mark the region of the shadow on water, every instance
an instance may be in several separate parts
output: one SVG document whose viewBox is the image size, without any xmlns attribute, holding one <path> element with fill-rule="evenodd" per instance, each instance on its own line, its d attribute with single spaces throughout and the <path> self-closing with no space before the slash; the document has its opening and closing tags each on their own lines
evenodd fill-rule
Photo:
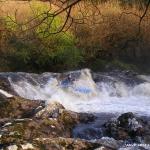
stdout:
<svg viewBox="0 0 150 150">
<path fill-rule="evenodd" d="M 105 136 L 105 130 L 103 126 L 106 122 L 113 118 L 115 118 L 119 116 L 119 114 L 103 113 L 99 113 L 97 114 L 93 114 L 97 117 L 96 118 L 95 120 L 91 122 L 78 124 L 74 129 L 72 134 L 74 138 L 79 138 L 87 140 L 92 140 L 99 139 Z"/>
</svg>

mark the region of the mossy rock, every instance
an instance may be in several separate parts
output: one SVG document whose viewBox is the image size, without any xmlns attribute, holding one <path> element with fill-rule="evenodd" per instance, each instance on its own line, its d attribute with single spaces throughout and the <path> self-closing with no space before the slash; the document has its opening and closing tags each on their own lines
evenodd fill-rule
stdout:
<svg viewBox="0 0 150 150">
<path fill-rule="evenodd" d="M 34 140 L 34 145 L 36 145 L 36 147 L 39 147 L 44 150 L 59 150 L 63 149 L 68 150 L 91 150 L 96 148 L 100 146 L 99 144 L 93 143 L 83 140 L 79 139 L 65 138 L 60 137 L 58 138 L 54 138 L 50 139 L 50 138 L 45 139 L 41 138 L 37 139 Z"/>
<path fill-rule="evenodd" d="M 12 143 L 17 143 L 18 144 L 23 142 L 24 141 L 22 137 L 19 133 L 16 132 L 12 133 L 14 132 L 7 134 L 3 134 L 0 139 L 0 144 L 6 145 Z"/>
<path fill-rule="evenodd" d="M 59 117 L 59 121 L 65 126 L 69 128 L 73 128 L 79 121 L 79 117 L 78 114 L 74 113 L 70 111 L 63 110 L 61 113 L 61 115 Z"/>
<path fill-rule="evenodd" d="M 35 119 L 27 121 L 19 122 L 20 123 L 15 122 L 5 127 L 5 126 L 2 128 L 0 129 L 5 130 L 2 135 L 1 140 L 1 144 L 8 144 L 13 142 L 17 142 L 21 140 L 21 139 L 27 141 L 31 141 L 35 138 L 55 138 L 60 136 L 65 137 L 71 137 L 72 130 L 63 124 L 58 121 L 59 120 L 53 119 L 45 118 L 47 119 Z M 11 134 L 11 133 L 15 133 L 16 134 Z"/>
<path fill-rule="evenodd" d="M 38 101 L 28 100 L 20 97 L 14 96 L 14 97 L 3 99 L 5 98 L 0 98 L 0 118 L 26 118 L 31 117 L 35 114 L 35 110 L 38 106 L 43 105 L 44 108 L 44 103 L 42 101 Z"/>
</svg>

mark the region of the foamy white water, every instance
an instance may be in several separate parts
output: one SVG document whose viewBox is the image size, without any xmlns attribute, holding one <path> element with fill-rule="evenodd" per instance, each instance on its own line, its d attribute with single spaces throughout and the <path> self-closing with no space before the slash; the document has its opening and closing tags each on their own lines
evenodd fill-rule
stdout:
<svg viewBox="0 0 150 150">
<path fill-rule="evenodd" d="M 135 76 L 136 80 L 140 79 L 140 82 L 136 81 L 132 84 L 132 79 L 126 81 L 125 79 L 129 79 L 129 77 L 125 75 L 118 76 L 118 75 L 114 76 L 98 73 L 98 81 L 94 81 L 90 72 L 88 69 L 84 69 L 84 70 L 72 72 L 64 74 L 56 74 L 46 73 L 41 75 L 36 78 L 31 74 L 22 75 L 18 74 L 19 78 L 18 82 L 13 79 L 10 75 L 9 80 L 15 91 L 22 97 L 35 100 L 38 99 L 46 100 L 47 103 L 54 101 L 57 101 L 63 104 L 67 109 L 78 112 L 104 113 L 119 113 L 132 112 L 136 113 L 140 115 L 150 115 L 150 77 L 141 75 L 139 76 Z"/>
</svg>

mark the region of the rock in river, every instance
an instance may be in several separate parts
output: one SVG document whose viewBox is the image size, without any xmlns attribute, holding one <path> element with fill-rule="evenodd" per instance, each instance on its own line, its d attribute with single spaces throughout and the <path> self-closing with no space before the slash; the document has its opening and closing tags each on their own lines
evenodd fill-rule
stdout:
<svg viewBox="0 0 150 150">
<path fill-rule="evenodd" d="M 129 113 L 122 114 L 122 115 L 115 119 L 112 119 L 106 123 L 105 124 L 104 126 L 106 130 L 106 134 L 109 136 L 114 138 L 118 140 L 130 140 L 130 139 L 134 141 L 135 142 L 140 142 L 140 140 L 142 137 L 143 139 L 146 134 L 146 128 L 149 126 L 141 119 L 140 119 L 133 114 L 134 113 L 129 112 Z"/>
</svg>

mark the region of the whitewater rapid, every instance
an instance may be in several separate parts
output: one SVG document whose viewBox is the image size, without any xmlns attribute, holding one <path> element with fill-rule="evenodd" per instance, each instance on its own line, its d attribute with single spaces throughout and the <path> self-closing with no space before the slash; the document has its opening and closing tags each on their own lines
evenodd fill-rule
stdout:
<svg viewBox="0 0 150 150">
<path fill-rule="evenodd" d="M 12 73 L 8 75 L 8 79 L 12 87 L 16 93 L 20 96 L 28 99 L 37 100 L 44 100 L 48 103 L 55 101 L 59 102 L 64 105 L 66 109 L 78 112 L 103 113 L 114 113 L 119 114 L 127 112 L 131 112 L 135 113 L 139 115 L 143 115 L 150 116 L 150 76 L 143 75 L 131 74 L 127 72 L 122 72 L 98 73 L 93 73 L 88 69 L 81 70 L 65 73 L 44 73 L 40 75 L 36 74 L 22 73 Z"/>
</svg>

